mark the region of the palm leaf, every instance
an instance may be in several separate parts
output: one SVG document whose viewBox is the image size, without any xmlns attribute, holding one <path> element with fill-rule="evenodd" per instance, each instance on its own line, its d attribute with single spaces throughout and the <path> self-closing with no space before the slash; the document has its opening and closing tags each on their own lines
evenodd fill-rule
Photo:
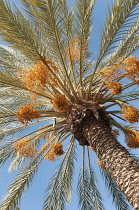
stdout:
<svg viewBox="0 0 139 210">
<path fill-rule="evenodd" d="M 94 209 L 101 210 L 105 209 L 104 208 L 104 204 L 103 206 L 102 200 L 103 200 L 101 195 L 100 192 L 100 191 L 97 185 L 99 184 L 97 179 L 96 176 L 95 172 L 92 166 L 91 165 L 90 154 L 89 149 L 87 146 L 88 162 L 88 171 L 89 175 L 88 179 L 90 183 L 89 184 L 91 193 L 90 194 L 90 198 L 91 196 L 94 203 Z"/>
<path fill-rule="evenodd" d="M 42 154 L 38 154 L 38 155 L 27 163 L 21 170 L 19 174 L 17 174 L 16 178 L 14 180 L 8 188 L 5 198 L 0 207 L 4 210 L 9 209 L 14 209 L 18 206 L 21 196 L 25 189 L 27 189 L 30 185 L 38 168 L 38 167 L 42 160 L 43 159 Z"/>
<path fill-rule="evenodd" d="M 46 199 L 45 199 L 43 208 L 46 209 L 50 208 L 48 209 L 54 210 L 58 208 L 59 209 L 64 210 L 66 202 L 69 202 L 71 196 L 72 186 L 73 175 L 74 167 L 75 154 L 74 141 L 75 140 L 71 139 L 69 146 L 65 154 L 64 158 L 62 162 L 58 167 L 58 169 L 51 179 L 51 181 L 49 185 L 46 190 Z"/>
<path fill-rule="evenodd" d="M 87 210 L 95 209 L 102 210 L 104 209 L 103 205 L 101 201 L 101 197 L 96 185 L 96 181 L 97 182 L 95 177 L 94 172 L 91 166 L 90 165 L 90 158 L 88 155 L 89 161 L 88 169 L 85 165 L 85 147 L 83 147 L 83 153 L 82 168 L 79 175 L 77 187 L 77 191 L 79 199 L 79 205 L 81 210 L 84 210 L 89 209 Z"/>
<path fill-rule="evenodd" d="M 111 46 L 118 40 L 120 40 L 120 35 L 126 34 L 128 30 L 127 31 L 127 27 L 131 25 L 132 22 L 131 21 L 132 18 L 135 18 L 135 11 L 137 10 L 138 0 L 134 0 L 130 1 L 129 0 L 123 1 L 123 0 L 121 1 L 115 1 L 112 6 L 112 10 L 111 11 L 109 7 L 108 10 L 108 14 L 106 19 L 104 23 L 104 27 L 102 30 L 101 39 L 100 50 L 101 48 L 100 53 L 98 59 L 98 63 L 106 54 L 110 53 Z M 114 52 L 114 49 L 113 50 Z"/>
<path fill-rule="evenodd" d="M 10 5 L 7 1 L 4 4 L 3 0 L 0 0 L 0 7 L 1 11 L 2 11 L 0 15 L 1 25 L 2 29 L 0 34 L 4 41 L 5 41 L 11 45 L 12 46 L 24 53 L 25 53 L 25 55 L 34 60 L 35 58 L 35 60 L 42 55 L 45 50 L 45 44 L 41 42 L 41 38 L 36 32 L 33 26 L 24 16 L 18 8 L 15 8 L 15 11 L 13 12 Z"/>
<path fill-rule="evenodd" d="M 112 197 L 114 203 L 117 210 L 124 209 L 131 210 L 131 206 L 128 203 L 125 197 L 119 190 L 117 187 L 116 183 L 115 182 L 110 176 L 106 170 L 101 170 L 101 173 L 104 179 L 105 183 L 106 186 L 108 190 Z"/>
<path fill-rule="evenodd" d="M 80 85 L 82 88 L 82 76 L 83 70 L 85 67 L 85 61 L 87 56 L 88 58 L 88 45 L 90 36 L 92 29 L 92 22 L 91 18 L 92 16 L 92 12 L 94 8 L 95 0 L 82 0 L 80 1 L 76 1 L 76 5 L 78 10 L 77 10 L 76 14 L 77 18 L 77 36 L 79 40 L 80 46 L 80 65 L 79 63 L 80 68 L 79 71 Z"/>
</svg>

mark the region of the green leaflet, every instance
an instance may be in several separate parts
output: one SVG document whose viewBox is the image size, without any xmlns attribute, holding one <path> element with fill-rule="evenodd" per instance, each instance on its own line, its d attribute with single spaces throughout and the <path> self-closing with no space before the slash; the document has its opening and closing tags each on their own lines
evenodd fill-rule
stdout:
<svg viewBox="0 0 139 210">
<path fill-rule="evenodd" d="M 51 179 L 51 181 L 49 185 L 46 190 L 46 200 L 45 198 L 43 209 L 46 210 L 46 209 L 53 210 L 57 209 L 62 210 L 66 209 L 66 203 L 70 201 L 71 196 L 72 192 L 72 184 L 74 168 L 74 161 L 76 160 L 76 156 L 74 142 L 73 137 L 70 142 L 69 146 L 66 152 L 62 162 L 58 167 L 58 169 Z"/>
</svg>

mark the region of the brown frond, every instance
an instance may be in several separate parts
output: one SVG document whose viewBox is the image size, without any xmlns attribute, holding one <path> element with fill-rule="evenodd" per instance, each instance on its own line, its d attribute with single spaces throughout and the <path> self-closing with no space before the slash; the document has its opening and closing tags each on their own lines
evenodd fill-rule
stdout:
<svg viewBox="0 0 139 210">
<path fill-rule="evenodd" d="M 123 115 L 125 119 L 131 123 L 138 122 L 139 116 L 138 110 L 133 106 L 131 105 L 124 105 L 122 108 L 121 113 L 122 111 L 122 115 Z"/>
<path fill-rule="evenodd" d="M 33 107 L 29 102 L 28 104 L 21 106 L 20 105 L 17 111 L 17 115 L 18 121 L 24 124 L 29 123 L 27 122 L 34 120 L 32 119 L 37 119 L 41 116 L 40 112 Z"/>
</svg>

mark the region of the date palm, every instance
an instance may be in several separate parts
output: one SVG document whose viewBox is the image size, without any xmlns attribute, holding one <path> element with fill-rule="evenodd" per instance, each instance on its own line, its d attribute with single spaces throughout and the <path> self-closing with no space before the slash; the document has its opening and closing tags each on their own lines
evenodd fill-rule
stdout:
<svg viewBox="0 0 139 210">
<path fill-rule="evenodd" d="M 15 209 L 19 204 L 22 193 L 30 184 L 39 166 L 43 160 L 54 161 L 61 159 L 61 163 L 57 171 L 52 178 L 50 184 L 47 189 L 43 209 L 58 210 L 64 210 L 70 199 L 72 192 L 73 173 L 75 168 L 76 152 L 76 141 L 83 149 L 82 168 L 79 175 L 77 190 L 81 209 L 104 209 L 101 196 L 98 190 L 96 175 L 91 163 L 92 150 L 97 154 L 102 175 L 118 209 L 130 209 L 128 202 L 133 206 L 135 210 L 139 209 L 139 170 L 138 159 L 129 153 L 128 149 L 122 146 L 117 139 L 119 131 L 123 132 L 128 148 L 139 148 L 139 130 L 134 124 L 139 121 L 139 110 L 130 103 L 133 101 L 137 101 L 139 97 L 138 87 L 139 83 L 139 59 L 132 54 L 139 49 L 139 21 L 137 16 L 139 0 L 115 0 L 108 11 L 100 37 L 100 47 L 96 56 L 93 55 L 89 46 L 90 37 L 93 28 L 92 13 L 96 0 L 76 0 L 76 5 L 74 9 L 68 9 L 66 0 L 20 0 L 23 6 L 21 11 L 16 5 L 11 6 L 7 0 L 0 0 L 1 39 L 8 44 L 0 46 L 1 53 L 0 88 L 1 105 L 0 110 L 1 137 L 0 160 L 1 165 L 9 158 L 11 158 L 10 170 L 20 170 L 8 189 L 5 197 L 1 205 L 2 210 Z"/>
</svg>

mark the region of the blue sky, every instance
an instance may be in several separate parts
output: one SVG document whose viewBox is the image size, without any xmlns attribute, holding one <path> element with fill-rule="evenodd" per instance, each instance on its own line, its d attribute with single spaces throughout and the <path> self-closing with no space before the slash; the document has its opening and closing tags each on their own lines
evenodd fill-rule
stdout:
<svg viewBox="0 0 139 210">
<path fill-rule="evenodd" d="M 56 166 L 59 162 L 60 161 L 50 163 L 44 160 L 39 169 L 38 172 L 37 176 L 36 176 L 30 189 L 25 192 L 22 198 L 21 203 L 21 210 L 41 210 L 44 198 L 44 192 L 46 188 L 50 178 L 54 171 Z M 96 5 L 94 11 L 94 28 L 93 35 L 91 38 L 91 47 L 93 52 L 96 54 L 99 46 L 99 34 L 101 27 L 103 23 L 104 17 L 106 13 L 106 7 L 107 3 L 111 3 L 114 1 L 110 0 L 96 0 Z M 9 162 L 7 162 L 4 167 L 0 170 L 0 199 L 2 199 L 2 195 L 3 195 L 12 178 L 14 178 L 15 173 L 10 173 L 10 175 L 7 171 L 8 166 L 9 168 Z M 106 210 L 114 210 L 116 209 L 112 202 L 111 198 L 107 195 L 106 190 L 102 181 L 100 177 L 99 176 L 99 181 L 102 195 L 105 200 L 104 202 Z M 67 210 L 79 210 L 78 205 L 77 198 L 75 194 L 76 190 L 76 188 L 74 188 L 73 193 L 73 197 L 70 204 L 67 206 Z M 97 159 L 96 155 L 92 152 L 92 165 L 93 163 L 95 169 L 98 173 L 99 175 L 99 168 L 97 164 Z M 76 163 L 77 169 L 76 167 L 74 186 L 76 186 L 76 182 L 77 178 L 76 174 L 78 174 L 81 163 L 77 164 Z M 82 158 L 81 157 L 81 148 L 79 148 L 78 153 L 78 159 Z M 123 145 L 125 143 L 122 141 L 123 137 L 122 134 L 119 138 Z M 73 2 L 71 0 L 69 5 L 73 6 Z M 136 153 L 139 153 L 139 150 L 136 150 Z M 13 2 L 18 2 L 14 0 Z"/>
</svg>

